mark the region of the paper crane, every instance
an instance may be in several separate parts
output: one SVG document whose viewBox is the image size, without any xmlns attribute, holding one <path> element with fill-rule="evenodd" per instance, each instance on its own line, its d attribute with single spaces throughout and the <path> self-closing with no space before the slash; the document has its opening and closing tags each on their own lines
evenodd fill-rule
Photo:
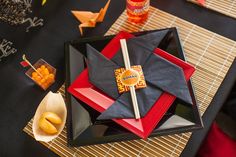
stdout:
<svg viewBox="0 0 236 157">
<path fill-rule="evenodd" d="M 86 27 L 95 27 L 97 22 L 101 22 L 103 21 L 108 8 L 110 3 L 110 0 L 108 0 L 108 1 L 105 6 L 105 7 L 100 10 L 99 13 L 95 13 L 88 11 L 71 11 L 72 13 L 81 23 L 79 26 L 79 29 L 82 36 L 83 34 L 83 28 Z"/>
</svg>

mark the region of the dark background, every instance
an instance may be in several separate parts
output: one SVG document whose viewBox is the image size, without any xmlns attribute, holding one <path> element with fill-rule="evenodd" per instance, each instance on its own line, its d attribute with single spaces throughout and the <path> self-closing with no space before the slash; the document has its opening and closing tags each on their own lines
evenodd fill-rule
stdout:
<svg viewBox="0 0 236 157">
<path fill-rule="evenodd" d="M 31 156 L 37 157 L 48 156 L 58 156 L 22 131 L 22 130 L 27 123 L 33 116 L 36 109 L 40 101 L 47 93 L 39 88 L 24 75 L 25 70 L 19 63 L 24 52 L 33 63 L 40 58 L 44 59 L 52 65 L 57 68 L 57 78 L 56 83 L 48 90 L 57 91 L 64 81 L 64 49 L 63 45 L 65 41 L 81 38 L 78 29 L 79 22 L 72 16 L 70 10 L 89 10 L 97 12 L 106 2 L 106 0 L 48 0 L 44 7 L 40 6 L 41 0 L 34 1 L 33 14 L 44 19 L 44 27 L 34 28 L 28 33 L 25 32 L 26 25 L 12 27 L 5 23 L 0 22 L 0 39 L 4 38 L 13 42 L 14 47 L 18 49 L 17 53 L 10 56 L 0 62 L 0 135 L 0 156 L 22 156 L 26 157 Z M 151 0 L 151 5 L 205 28 L 234 40 L 236 40 L 236 20 L 213 11 L 208 10 L 182 0 Z M 85 29 L 85 36 L 101 36 L 109 29 L 125 8 L 125 0 L 112 0 L 105 19 L 103 23 L 99 24 L 95 29 Z"/>
</svg>

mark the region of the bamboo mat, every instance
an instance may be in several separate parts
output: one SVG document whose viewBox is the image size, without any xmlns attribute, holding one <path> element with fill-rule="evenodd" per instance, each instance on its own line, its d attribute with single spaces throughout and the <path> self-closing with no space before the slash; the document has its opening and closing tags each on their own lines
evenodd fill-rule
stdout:
<svg viewBox="0 0 236 157">
<path fill-rule="evenodd" d="M 215 94 L 216 93 L 236 55 L 236 50 L 235 48 L 236 42 L 202 28 L 184 20 L 155 8 L 151 7 L 148 21 L 142 25 L 134 25 L 126 21 L 126 13 L 124 12 L 112 26 L 106 34 L 107 35 L 117 34 L 120 30 L 124 30 L 130 32 L 147 30 L 158 29 L 169 27 L 177 27 L 185 53 L 187 61 L 191 64 L 195 66 L 197 70 L 193 76 L 192 81 L 194 86 L 199 107 L 201 114 L 205 112 Z M 186 133 L 150 138 L 146 140 L 135 140 L 95 145 L 79 147 L 67 147 L 66 127 L 61 135 L 50 143 L 41 143 L 56 153 L 61 156 L 117 156 L 165 156 L 163 157 L 172 156 L 179 156 L 185 147 L 192 133 Z M 25 132 L 32 136 L 32 119 L 24 129 Z M 64 86 L 59 91 L 64 94 Z"/>
<path fill-rule="evenodd" d="M 219 12 L 227 16 L 229 16 L 235 18 L 236 18 L 236 0 L 206 0 L 205 4 L 204 6 L 200 5 L 203 7 L 213 10 L 217 12 Z M 198 0 L 186 0 L 191 2 L 199 5 L 200 4 L 196 1 Z"/>
</svg>

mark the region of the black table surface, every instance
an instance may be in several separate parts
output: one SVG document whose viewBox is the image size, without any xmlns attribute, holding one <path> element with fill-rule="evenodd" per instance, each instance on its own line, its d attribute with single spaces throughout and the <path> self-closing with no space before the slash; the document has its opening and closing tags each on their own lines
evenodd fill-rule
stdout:
<svg viewBox="0 0 236 157">
<path fill-rule="evenodd" d="M 97 11 L 106 4 L 106 0 L 56 0 L 48 0 L 44 7 L 40 7 L 40 1 L 34 2 L 34 13 L 38 16 L 44 18 L 44 27 L 32 29 L 29 33 L 25 33 L 25 25 L 14 27 L 4 23 L 0 22 L 0 39 L 4 38 L 13 42 L 18 51 L 17 53 L 10 56 L 0 62 L 0 151 L 0 156 L 20 156 L 25 157 L 32 156 L 36 157 L 49 156 L 58 156 L 22 131 L 22 129 L 33 116 L 36 109 L 40 101 L 47 93 L 36 86 L 26 77 L 24 73 L 26 69 L 22 68 L 19 63 L 24 52 L 33 63 L 40 58 L 44 59 L 52 65 L 57 68 L 56 83 L 48 90 L 56 91 L 64 83 L 64 42 L 66 41 L 80 38 L 80 34 L 78 30 L 78 26 L 79 22 L 71 15 L 70 10 L 86 10 Z M 151 5 L 205 28 L 234 40 L 236 40 L 236 20 L 216 12 L 205 9 L 182 0 L 175 1 L 171 0 L 151 0 Z M 206 126 L 203 130 L 195 132 L 182 155 L 185 156 L 194 156 L 214 117 L 217 112 L 222 105 L 225 99 L 215 100 L 217 103 L 207 111 L 203 118 Z M 94 36 L 102 36 L 111 26 L 123 11 L 125 7 L 125 0 L 112 0 L 104 22 L 98 25 L 93 29 L 85 29 L 85 37 Z M 229 90 L 233 83 L 234 79 L 228 75 L 224 88 L 218 92 L 218 96 L 222 96 L 227 97 Z M 232 75 L 234 71 L 232 67 L 231 71 Z"/>
</svg>

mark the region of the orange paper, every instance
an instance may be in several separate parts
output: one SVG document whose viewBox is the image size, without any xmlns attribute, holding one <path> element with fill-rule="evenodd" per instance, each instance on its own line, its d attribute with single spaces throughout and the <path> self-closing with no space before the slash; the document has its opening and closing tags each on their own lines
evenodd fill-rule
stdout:
<svg viewBox="0 0 236 157">
<path fill-rule="evenodd" d="M 90 27 L 95 27 L 97 22 L 103 22 L 104 18 L 110 3 L 110 0 L 108 0 L 108 1 L 105 6 L 104 8 L 100 9 L 99 13 L 95 13 L 88 11 L 71 11 L 72 13 L 81 23 L 79 26 L 79 29 L 82 36 L 83 34 L 83 28 Z"/>
<path fill-rule="evenodd" d="M 123 83 L 125 82 L 121 79 L 123 78 L 126 71 L 126 69 L 124 68 L 118 68 L 120 69 L 115 69 L 115 74 L 118 90 L 118 91 L 120 94 L 126 92 L 128 92 L 130 89 L 130 87 L 126 85 L 128 83 Z M 145 79 L 142 69 L 143 68 L 139 65 L 133 65 L 135 66 L 131 66 L 131 69 L 135 71 L 136 71 L 139 76 L 138 77 L 138 81 L 134 80 L 131 81 L 131 85 L 133 82 L 135 85 L 134 84 L 135 89 L 139 89 L 144 88 L 147 86 L 146 83 Z"/>
</svg>

